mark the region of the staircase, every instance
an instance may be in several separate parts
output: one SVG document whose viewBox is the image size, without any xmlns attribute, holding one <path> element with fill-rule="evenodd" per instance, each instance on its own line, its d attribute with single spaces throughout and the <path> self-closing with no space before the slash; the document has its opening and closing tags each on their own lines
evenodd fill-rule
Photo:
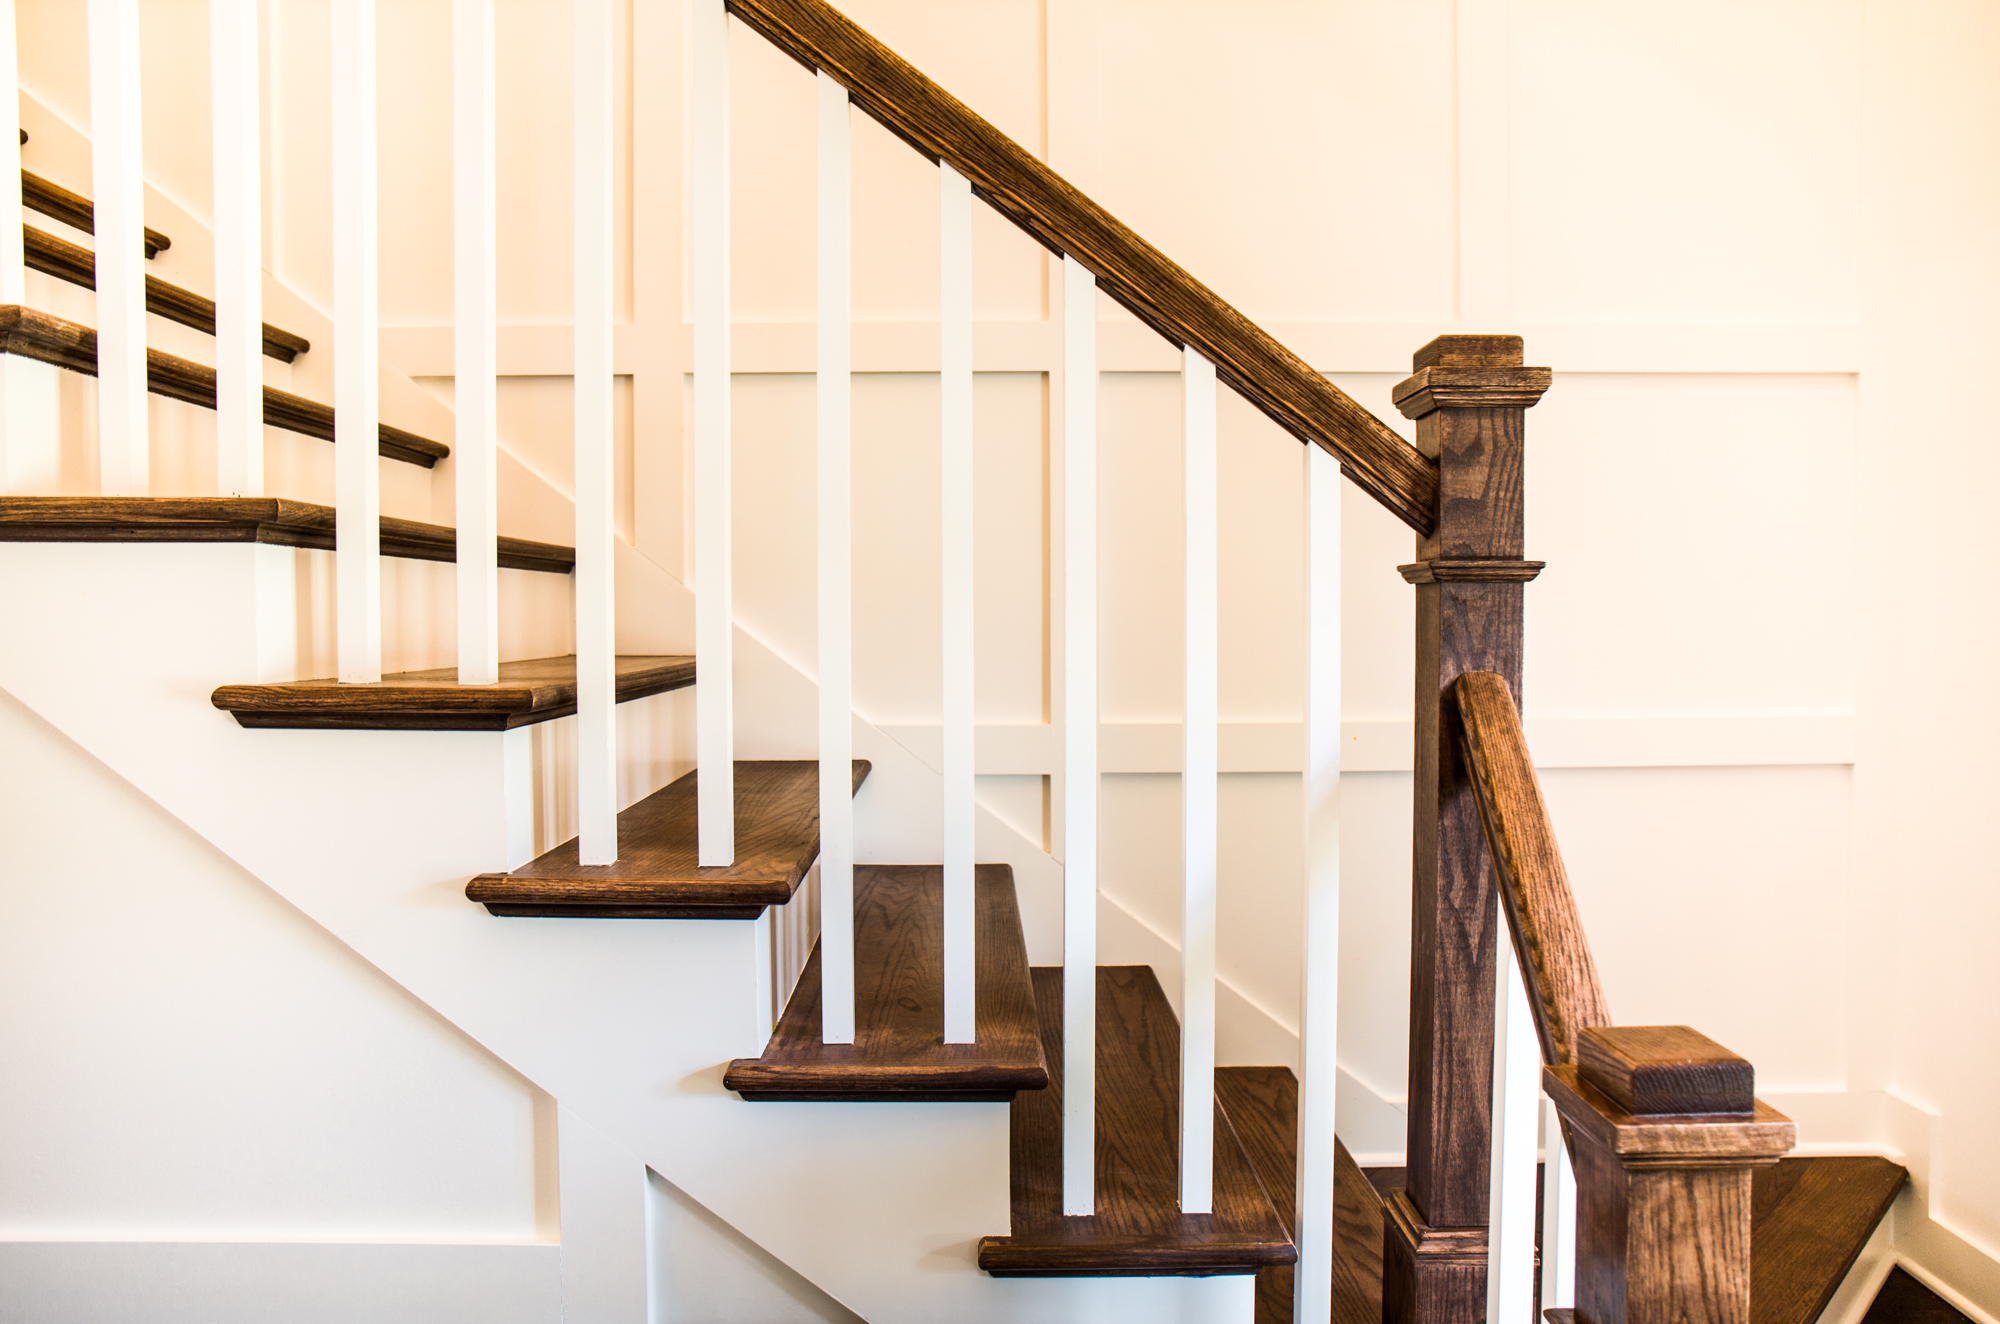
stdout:
<svg viewBox="0 0 2000 1324">
<path fill-rule="evenodd" d="M 1395 400 L 1420 427 L 1414 447 L 1019 147 L 820 0 L 732 0 L 728 12 L 874 116 L 1190 356 L 1418 531 L 1419 666 L 1438 669 L 1440 703 L 1418 715 L 1420 811 L 1438 916 L 1465 903 L 1439 877 L 1485 888 L 1485 948 L 1460 953 L 1429 915 L 1417 925 L 1412 1047 L 1436 1050 L 1413 1094 L 1411 1168 L 1362 1170 L 1331 1132 L 1332 1040 L 1313 1040 L 1311 1000 L 1335 974 L 1308 954 L 1304 1083 L 1289 1065 L 1214 1066 L 1214 985 L 1173 998 L 1151 966 L 1095 962 L 1060 863 L 971 804 L 970 725 L 941 775 L 863 721 L 852 723 L 853 757 L 798 758 L 797 735 L 828 692 L 726 617 L 716 629 L 688 588 L 622 544 L 578 501 L 576 518 L 616 563 L 620 641 L 645 637 L 649 652 L 616 652 L 608 624 L 581 614 L 610 578 L 589 549 L 382 516 L 370 528 L 380 558 L 501 570 L 520 609 L 579 603 L 572 650 L 497 661 L 497 683 L 464 683 L 458 667 L 420 666 L 347 683 L 325 674 L 325 608 L 294 596 L 351 529 L 329 505 L 269 496 L 0 495 L 0 565 L 24 626 L 0 655 L 0 683 L 453 1022 L 747 1234 L 869 1319 L 1293 1318 L 1299 1309 L 1354 1323 L 1475 1318 L 1491 1262 L 1541 1274 L 1521 1300 L 1561 1313 L 1629 1290 L 1635 1317 L 1683 1289 L 1627 1270 L 1658 1247 L 1609 1240 L 1593 1219 L 1634 1198 L 1588 1144 L 1682 1143 L 1719 1153 L 1760 1127 L 1713 1189 L 1744 1195 L 1748 1253 L 1703 1256 L 1693 1274 L 1713 1293 L 1740 1295 L 1754 1324 L 1811 1324 L 1826 1308 L 1907 1179 L 1901 1166 L 1876 1157 L 1787 1157 L 1790 1124 L 1750 1098 L 1750 1066 L 1716 1046 L 1646 1058 L 1648 1027 L 1613 1028 L 1518 726 L 1519 602 L 1540 563 L 1521 560 L 1518 449 L 1521 416 L 1549 383 L 1508 337 L 1444 337 L 1421 350 Z M 0 310 L 0 352 L 84 376 L 111 372 L 93 328 L 23 303 Z M 615 732 L 629 755 L 606 787 L 529 740 L 561 718 Z M 150 349 L 140 389 L 210 410 L 233 388 L 216 368 Z M 260 383 L 263 424 L 358 453 L 332 406 Z M 371 419 L 362 459 L 430 470 L 466 447 Z M 27 225 L 24 267 L 86 290 L 99 283 L 93 251 Z M 1527 1237 L 1434 1213 L 1456 1200 L 1485 1213 L 1490 1170 L 1498 1208 L 1557 1198 L 1567 1232 L 1531 1213 Z M 209 335 L 232 309 L 147 275 L 146 309 Z M 529 802 L 574 795 L 615 812 L 614 856 Z M 733 749 L 705 785 L 688 751 L 715 737 L 694 708 L 733 689 Z M 94 229 L 91 201 L 23 170 L 22 201 L 77 231 Z M 1565 1114 L 1547 1161 L 1578 1167 L 1573 1189 L 1538 1168 L 1533 1126 L 1544 1084 Z M 1519 961 L 1532 1020 L 1494 1023 L 1494 961 Z M 330 341 L 257 321 L 263 353 L 290 365 Z M 1491 1077 L 1525 1069 L 1529 1112 L 1492 1113 Z M 1064 906 L 1069 960 L 1032 924 Z M 852 915 L 818 933 L 811 910 L 833 903 Z M 962 1040 L 947 1028 L 965 996 L 977 1013 Z M 732 829 L 729 858 L 712 859 L 717 822 Z M 947 1272 L 923 1258 L 977 1245 Z M 1470 644 L 1453 624 L 1498 623 Z M 147 259 L 174 240 L 145 229 Z M 1212 1169 L 1190 1186 L 1188 1152 Z"/>
</svg>

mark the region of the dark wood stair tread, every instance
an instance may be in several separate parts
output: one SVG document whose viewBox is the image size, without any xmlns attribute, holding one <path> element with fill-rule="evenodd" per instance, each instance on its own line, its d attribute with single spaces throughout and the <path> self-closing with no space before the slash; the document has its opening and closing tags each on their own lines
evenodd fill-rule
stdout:
<svg viewBox="0 0 2000 1324">
<path fill-rule="evenodd" d="M 0 305 L 0 351 L 52 364 L 84 375 L 95 376 L 98 368 L 95 329 L 19 305 Z M 147 350 L 148 391 L 209 409 L 217 405 L 216 369 L 152 349 Z M 264 388 L 264 421 L 266 425 L 329 441 L 334 438 L 335 413 L 332 407 L 270 386 Z M 385 423 L 378 425 L 378 453 L 385 457 L 430 468 L 451 452 L 446 445 Z"/>
<path fill-rule="evenodd" d="M 25 169 L 21 172 L 22 198 L 24 206 L 86 233 L 94 233 L 94 207 L 91 200 Z M 146 258 L 151 259 L 171 246 L 170 238 L 149 227 L 143 227 L 143 244 Z M 28 141 L 24 134 L 22 144 Z"/>
<path fill-rule="evenodd" d="M 1012 1191 L 1010 1236 L 982 1238 L 979 1265 L 993 1276 L 1125 1276 L 1243 1274 L 1294 1261 L 1296 1254 L 1282 1222 L 1218 1102 L 1215 1127 L 1214 1214 L 1184 1215 L 1178 1209 L 1179 1024 L 1149 966 L 1099 967 L 1097 974 L 1096 1214 L 1067 1218 L 1061 1211 L 1062 969 L 1037 967 L 1033 973 L 1038 1022 L 1052 1082 L 1046 1090 L 1017 1094 L 1010 1110 Z"/>
<path fill-rule="evenodd" d="M 1908 1178 L 1905 1168 L 1885 1158 L 1869 1156 L 1783 1158 L 1773 1167 L 1757 1170 L 1753 1177 L 1751 1324 L 1811 1324 L 1823 1311 Z"/>
<path fill-rule="evenodd" d="M 735 765 L 736 863 L 724 868 L 700 868 L 696 849 L 697 769 L 624 810 L 618 815 L 619 860 L 613 865 L 581 866 L 575 837 L 513 872 L 477 875 L 466 887 L 466 896 L 502 916 L 677 919 L 688 918 L 754 919 L 768 906 L 788 903 L 818 852 L 818 764 L 814 761 L 738 761 Z M 858 791 L 870 768 L 868 760 L 853 760 L 853 788 Z"/>
<path fill-rule="evenodd" d="M 30 226 L 23 226 L 25 266 L 87 289 L 95 289 L 95 259 L 92 251 Z M 145 301 L 149 312 L 212 335 L 216 328 L 216 306 L 213 300 L 150 275 L 145 278 Z M 262 327 L 263 354 L 287 363 L 311 348 L 309 340 L 266 323 Z"/>
<path fill-rule="evenodd" d="M 357 685 L 322 679 L 275 684 L 227 685 L 213 691 L 212 705 L 233 714 L 240 725 L 251 728 L 417 730 L 459 731 L 506 730 L 571 714 L 576 711 L 576 658 L 572 655 L 501 663 L 497 685 L 459 685 L 456 667 L 389 674 L 379 684 Z M 696 677 L 692 655 L 631 655 L 615 658 L 616 701 L 623 702 L 691 685 Z"/>
<path fill-rule="evenodd" d="M 943 866 L 868 865 L 855 867 L 855 966 L 857 973 L 855 1043 L 822 1044 L 821 951 L 818 942 L 762 1056 L 734 1060 L 723 1077 L 726 1087 L 753 1101 L 956 1101 L 1012 1099 L 1016 1091 L 1042 1089 L 1048 1084 L 1025 943 L 1011 867 L 987 863 L 975 869 L 976 1041 L 970 1044 L 943 1043 Z"/>
<path fill-rule="evenodd" d="M 1288 1067 L 1219 1067 L 1216 1072 L 1217 1097 L 1290 1234 L 1295 1234 L 1296 1186 L 1297 1079 Z M 1341 1143 L 1336 1140 L 1332 1319 L 1335 1324 L 1379 1324 L 1381 1317 L 1384 1198 Z M 1256 1286 L 1256 1324 L 1289 1324 L 1293 1317 L 1293 1265 L 1261 1269 Z"/>
<path fill-rule="evenodd" d="M 1902 1265 L 1892 1268 L 1863 1319 L 1861 1324 L 1973 1324 L 1971 1318 L 1910 1274 Z"/>
<path fill-rule="evenodd" d="M 279 498 L 0 496 L 0 541 L 109 542 L 250 542 L 323 549 L 335 547 L 334 507 Z M 448 527 L 388 517 L 380 519 L 380 547 L 384 556 L 447 562 L 456 561 L 456 531 Z M 565 574 L 574 569 L 573 548 L 503 536 L 498 539 L 500 567 Z"/>
</svg>

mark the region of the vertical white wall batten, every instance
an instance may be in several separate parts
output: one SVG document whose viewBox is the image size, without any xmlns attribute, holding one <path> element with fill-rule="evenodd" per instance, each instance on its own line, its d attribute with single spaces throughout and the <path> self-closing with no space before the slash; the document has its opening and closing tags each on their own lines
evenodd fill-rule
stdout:
<svg viewBox="0 0 2000 1324">
<path fill-rule="evenodd" d="M 331 7 L 332 145 L 336 558 L 336 625 L 338 680 L 348 683 L 379 682 L 382 652 L 379 535 L 379 454 L 376 34 L 375 0 L 345 0 Z"/>
<path fill-rule="evenodd" d="M 1489 1220 L 1487 1321 L 1537 1321 L 1534 1286 L 1537 1153 L 1541 1105 L 1541 1050 L 1512 943 L 1504 926 L 1498 936 L 1496 959 L 1496 1011 Z"/>
<path fill-rule="evenodd" d="M 853 888 L 851 566 L 851 115 L 847 91 L 822 70 L 817 77 L 817 637 L 820 860 L 822 893 L 822 1029 L 825 1043 L 853 1043 L 855 1032 L 855 980 Z"/>
<path fill-rule="evenodd" d="M 949 165 L 940 162 L 940 308 L 942 672 L 942 837 L 944 932 L 944 1042 L 971 1043 L 976 1039 L 974 738 L 975 666 L 974 492 L 971 191 L 969 181 Z"/>
<path fill-rule="evenodd" d="M 1218 823 L 1218 579 L 1216 376 L 1214 365 L 1190 347 L 1183 350 L 1184 550 L 1184 625 L 1182 1015 L 1180 1203 L 1182 1213 L 1208 1213 L 1212 1210 Z"/>
<path fill-rule="evenodd" d="M 1544 1318 L 1547 1310 L 1573 1306 L 1575 1301 L 1577 1191 L 1575 1176 L 1564 1140 L 1558 1112 L 1552 1100 L 1542 1099 L 1542 1190 L 1541 1295 L 1536 1318 Z"/>
<path fill-rule="evenodd" d="M 613 23 L 610 0 L 574 0 L 574 313 L 575 529 L 577 556 L 574 581 L 577 682 L 579 864 L 608 866 L 618 859 L 615 706 L 613 371 Z"/>
<path fill-rule="evenodd" d="M 92 126 L 92 179 L 95 235 L 100 489 L 105 496 L 145 496 L 150 491 L 144 284 L 142 134 L 140 82 L 140 41 L 137 0 L 89 0 L 87 15 Z"/>
<path fill-rule="evenodd" d="M 0 305 L 22 305 L 25 300 L 24 243 L 21 216 L 19 101 L 17 97 L 0 97 L 0 150 Z M 0 0 L 0 78 L 8 88 L 18 88 L 18 60 L 14 0 Z"/>
<path fill-rule="evenodd" d="M 258 0 L 209 0 L 217 373 L 217 491 L 220 496 L 263 496 L 262 212 L 258 16 Z"/>
<path fill-rule="evenodd" d="M 1097 860 L 1098 846 L 1097 424 L 1096 288 L 1094 276 L 1071 256 L 1063 262 L 1064 456 L 1064 714 L 1063 718 L 1064 826 L 1064 991 L 1063 1214 L 1088 1216 L 1094 1212 L 1094 1156 Z"/>
<path fill-rule="evenodd" d="M 1342 479 L 1338 460 L 1314 444 L 1302 447 L 1305 538 L 1306 634 L 1303 774 L 1304 894 L 1295 1224 L 1300 1257 L 1294 1275 L 1294 1318 L 1319 1320 L 1330 1316 L 1334 1206 L 1340 861 Z"/>
<path fill-rule="evenodd" d="M 454 187 L 454 454 L 456 529 L 457 676 L 460 684 L 492 684 L 498 681 L 497 478 L 497 343 L 495 23 L 493 0 L 453 0 Z"/>
<path fill-rule="evenodd" d="M 726 867 L 734 862 L 731 556 L 728 31 L 724 0 L 692 0 L 692 140 L 693 448 L 694 587 L 696 591 L 698 863 L 703 867 Z"/>
</svg>

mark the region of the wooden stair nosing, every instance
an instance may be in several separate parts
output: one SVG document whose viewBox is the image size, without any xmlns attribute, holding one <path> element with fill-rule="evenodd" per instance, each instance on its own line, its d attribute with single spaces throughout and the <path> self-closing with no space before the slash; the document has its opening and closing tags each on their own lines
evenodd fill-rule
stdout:
<svg viewBox="0 0 2000 1324">
<path fill-rule="evenodd" d="M 1295 1235 L 1296 1187 L 1297 1080 L 1288 1067 L 1225 1067 L 1216 1069 L 1216 1093 L 1289 1232 Z M 1336 1324 L 1380 1324 L 1382 1299 L 1383 1199 L 1369 1175 L 1357 1166 L 1343 1144 L 1336 1140 L 1333 1224 L 1334 1254 L 1331 1320 Z M 1260 1270 L 1256 1290 L 1256 1324 L 1291 1324 L 1294 1265 Z"/>
<path fill-rule="evenodd" d="M 735 763 L 736 864 L 725 867 L 700 867 L 696 851 L 697 769 L 628 807 L 618 815 L 619 861 L 609 866 L 580 866 L 575 837 L 512 872 L 478 875 L 467 884 L 466 895 L 496 916 L 647 919 L 756 918 L 766 906 L 788 903 L 818 853 L 818 763 L 811 761 L 745 761 Z M 851 786 L 858 792 L 871 767 L 867 760 L 855 759 Z"/>
<path fill-rule="evenodd" d="M 320 549 L 335 547 L 335 513 L 333 507 L 279 498 L 0 496 L 0 542 L 250 542 Z M 456 561 L 456 531 L 448 527 L 384 516 L 380 521 L 380 549 L 384 556 L 445 562 Z M 499 567 L 568 575 L 575 566 L 574 548 L 503 536 L 498 539 Z"/>
<path fill-rule="evenodd" d="M 343 684 L 331 679 L 218 687 L 210 697 L 214 707 L 229 712 L 245 728 L 500 731 L 550 720 L 576 712 L 576 658 L 571 655 L 501 663 L 498 685 L 460 685 L 455 667 L 389 674 L 374 685 Z M 621 703 L 692 685 L 696 677 L 692 655 L 621 655 L 615 659 L 615 701 Z"/>
<path fill-rule="evenodd" d="M 25 266 L 87 289 L 96 289 L 94 252 L 33 227 L 23 226 Z M 149 275 L 145 279 L 146 305 L 149 312 L 211 335 L 216 332 L 216 306 L 213 300 Z M 263 354 L 289 364 L 310 348 L 310 341 L 264 322 L 262 329 Z"/>
<path fill-rule="evenodd" d="M 724 1075 L 724 1086 L 751 1101 L 1007 1101 L 1018 1091 L 1045 1088 L 1049 1078 L 1036 1021 L 1032 982 L 1012 872 L 1004 863 L 975 866 L 976 1042 L 967 1045 L 943 1043 L 943 866 L 857 865 L 854 880 L 855 909 L 856 1033 L 853 1044 L 822 1043 L 821 950 L 817 943 L 762 1056 L 733 1060 Z"/>
<path fill-rule="evenodd" d="M 26 207 L 57 220 L 79 231 L 94 234 L 94 207 L 91 200 L 23 168 L 21 173 L 22 201 Z M 162 233 L 149 227 L 143 227 L 143 240 L 145 255 L 149 260 L 171 247 L 171 240 Z M 21 140 L 24 145 L 27 140 L 25 133 Z"/>
<path fill-rule="evenodd" d="M 1907 1181 L 1907 1170 L 1888 1159 L 1872 1156 L 1813 1156 L 1786 1159 L 1754 1173 L 1751 1276 L 1751 1324 L 1812 1324 L 1829 1303 L 1869 1239 Z"/>
<path fill-rule="evenodd" d="M 92 377 L 98 372 L 95 329 L 24 306 L 0 305 L 0 351 L 44 362 Z M 148 348 L 148 391 L 212 410 L 216 403 L 216 374 L 213 368 Z M 334 408 L 267 385 L 264 389 L 264 424 L 324 440 L 334 440 Z M 381 456 L 430 468 L 451 452 L 448 446 L 388 424 L 378 424 L 378 451 Z"/>
<path fill-rule="evenodd" d="M 1296 1250 L 1224 1111 L 1216 1106 L 1213 1214 L 1183 1215 L 1177 1209 L 1179 1024 L 1149 966 L 1097 968 L 1096 1211 L 1092 1216 L 1065 1217 L 1061 1211 L 1062 970 L 1034 969 L 1037 1015 L 1051 1079 L 1047 1090 L 1019 1093 L 1010 1108 L 1011 1233 L 980 1240 L 979 1267 L 995 1277 L 1197 1276 L 1250 1273 L 1296 1260 Z"/>
</svg>

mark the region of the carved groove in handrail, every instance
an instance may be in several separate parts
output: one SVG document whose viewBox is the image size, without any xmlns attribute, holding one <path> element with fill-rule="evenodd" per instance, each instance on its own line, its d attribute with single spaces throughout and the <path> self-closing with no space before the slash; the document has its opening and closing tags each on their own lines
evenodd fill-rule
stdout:
<svg viewBox="0 0 2000 1324">
<path fill-rule="evenodd" d="M 1491 672 L 1462 674 L 1453 684 L 1459 712 L 1461 744 L 1535 1019 L 1546 1064 L 1572 1066 L 1577 1060 L 1577 1035 L 1582 1028 L 1610 1026 L 1612 1022 L 1528 750 L 1518 711 L 1504 677 Z"/>
<path fill-rule="evenodd" d="M 822 0 L 726 0 L 729 12 L 810 70 L 823 70 L 848 90 L 853 103 L 932 161 L 948 161 L 994 209 L 1058 255 L 1073 256 L 1098 277 L 1099 287 L 1178 348 L 1191 346 L 1216 365 L 1220 377 L 1280 426 L 1307 444 L 1317 444 L 1339 459 L 1348 477 L 1422 535 L 1433 530 L 1438 482 L 1436 466 L 1375 416 L 1043 163 Z"/>
</svg>

